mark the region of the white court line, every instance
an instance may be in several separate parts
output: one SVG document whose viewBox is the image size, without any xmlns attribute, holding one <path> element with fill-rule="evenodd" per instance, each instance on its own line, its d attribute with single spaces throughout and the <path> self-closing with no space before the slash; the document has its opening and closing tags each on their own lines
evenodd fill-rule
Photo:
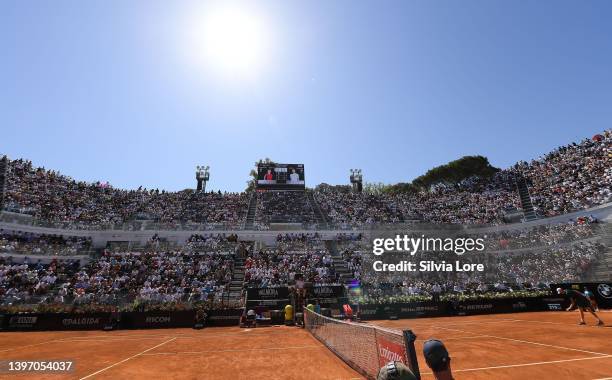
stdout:
<svg viewBox="0 0 612 380">
<path fill-rule="evenodd" d="M 602 356 L 609 356 L 610 354 L 596 352 L 560 346 L 530 341 L 511 338 L 480 334 L 483 337 L 487 337 L 491 338 L 511 341 L 521 343 L 525 343 L 529 344 L 566 350 L 587 353 Z M 448 328 L 439 326 L 436 327 L 438 328 L 446 330 L 461 332 L 475 335 L 479 335 L 469 331 L 457 329 Z"/>
<path fill-rule="evenodd" d="M 586 327 L 601 329 L 603 328 L 600 326 L 594 325 L 582 325 L 566 323 L 561 322 L 543 321 L 530 320 L 516 319 L 503 319 L 504 321 L 515 322 L 526 322 L 533 323 L 546 324 L 550 324 L 568 326 L 584 329 Z M 608 327 L 607 325 L 602 327 Z"/>
<path fill-rule="evenodd" d="M 471 321 L 473 320 L 467 321 L 445 322 L 441 322 L 441 325 L 450 326 L 458 325 L 463 324 L 475 324 L 496 323 L 500 323 L 510 321 L 509 319 L 485 319 L 481 321 Z M 387 326 L 375 323 L 378 321 L 371 321 L 372 323 L 366 322 L 366 324 L 373 325 L 390 329 L 397 329 L 397 326 Z M 418 323 L 413 323 L 413 327 L 418 325 Z M 412 320 L 411 322 L 419 321 L 417 320 Z M 427 323 L 429 321 L 422 321 Z"/>
<path fill-rule="evenodd" d="M 471 339 L 475 339 L 479 338 L 488 337 L 485 335 L 476 335 L 474 336 L 466 336 L 450 338 L 445 338 L 444 341 L 455 340 Z M 430 339 L 434 339 L 433 337 L 431 338 L 416 339 L 415 341 L 426 341 Z"/>
<path fill-rule="evenodd" d="M 106 336 L 108 337 L 99 336 L 95 338 L 83 337 L 67 338 L 56 340 L 59 342 L 86 342 L 90 341 L 95 342 L 103 342 L 107 341 L 109 342 L 126 340 L 146 340 L 168 338 L 203 340 L 208 340 L 215 339 L 219 337 L 225 337 L 229 339 L 239 338 L 240 339 L 250 339 L 251 335 L 235 334 L 210 334 L 208 335 L 196 336 L 180 335 L 176 336 L 172 335 L 162 335 L 156 336 L 154 335 L 141 337 L 137 335 L 129 336 L 131 335 L 117 336 Z M 252 334 L 260 336 L 265 334 Z M 267 334 L 273 336 L 276 334 Z"/>
<path fill-rule="evenodd" d="M 105 342 L 124 341 L 137 340 L 135 341 L 144 340 L 157 340 L 165 338 L 170 338 L 166 336 L 161 336 L 156 338 L 154 337 L 129 338 L 125 337 L 117 338 L 95 339 L 84 339 L 68 338 L 55 341 L 57 342 Z M 178 338 L 177 336 L 173 338 Z"/>
<path fill-rule="evenodd" d="M 311 345 L 309 346 L 299 346 L 283 347 L 261 348 L 239 349 L 212 350 L 196 351 L 169 352 L 159 352 L 153 353 L 143 354 L 143 356 L 167 355 L 184 354 L 198 354 L 211 353 L 234 352 L 262 351 L 281 350 L 308 349 L 317 348 L 324 348 L 324 345 L 317 345 L 315 346 Z"/>
<path fill-rule="evenodd" d="M 219 337 L 230 337 L 247 338 L 251 335 L 275 335 L 294 334 L 295 330 L 291 331 L 287 330 L 283 331 L 276 330 L 272 331 L 269 330 L 258 332 L 241 329 L 240 332 L 216 333 L 197 335 L 199 334 L 145 334 L 141 335 L 135 334 L 125 334 L 117 335 L 113 334 L 103 335 L 93 335 L 89 336 L 85 335 L 63 338 L 56 340 L 59 341 L 85 340 L 100 341 L 108 340 L 110 341 L 125 337 L 133 340 L 137 340 L 141 338 L 148 338 L 152 339 L 157 338 L 169 338 L 174 337 L 178 339 L 205 339 Z M 102 338 L 100 339 L 93 339 L 95 338 Z"/>
<path fill-rule="evenodd" d="M 100 373 L 118 365 L 128 361 L 134 358 L 142 355 L 152 350 L 168 343 L 176 339 L 176 337 L 174 337 L 159 344 L 143 351 L 139 353 L 122 360 L 104 368 L 95 372 L 84 377 L 80 378 L 80 380 L 83 380 L 94 376 Z"/>
<path fill-rule="evenodd" d="M 57 339 L 53 340 L 52 340 L 41 342 L 39 343 L 26 345 L 12 348 L 0 350 L 0 352 L 5 352 L 22 349 L 25 348 L 32 347 L 45 344 L 56 342 L 59 340 Z"/>
<path fill-rule="evenodd" d="M 0 353 L 22 349 L 51 343 L 74 342 L 89 342 L 87 341 L 96 342 L 112 341 L 121 340 L 135 340 L 154 339 L 158 339 L 172 337 L 180 337 L 182 336 L 166 335 L 159 335 L 149 334 L 147 335 L 137 336 L 131 335 L 111 335 L 77 336 L 65 338 L 60 338 L 46 341 L 38 343 L 21 346 L 5 349 L 0 350 Z M 106 338 L 104 339 L 93 339 L 95 338 Z M 127 337 L 128 339 L 122 338 Z"/>
<path fill-rule="evenodd" d="M 481 321 L 461 321 L 444 323 L 445 327 L 446 325 L 450 326 L 462 324 L 478 324 L 495 323 L 499 323 L 511 321 L 516 321 L 518 322 L 520 320 L 502 319 L 485 319 Z"/>
<path fill-rule="evenodd" d="M 549 361 L 535 362 L 519 364 L 511 365 L 506 365 L 486 367 L 452 370 L 452 372 L 467 372 L 497 369 L 511 368 L 531 366 L 552 364 L 577 361 L 594 360 L 601 359 L 612 358 L 612 355 L 608 355 L 602 356 L 579 358 Z M 427 372 L 425 373 L 420 373 L 423 375 L 431 375 L 431 372 Z M 606 379 L 597 379 L 600 380 L 608 380 Z M 607 379 L 612 379 L 611 377 Z"/>
<path fill-rule="evenodd" d="M 69 337 L 63 338 L 60 340 L 73 339 L 98 338 L 111 338 L 132 337 L 153 337 L 160 338 L 177 337 L 185 335 L 183 334 L 116 334 L 108 333 L 103 335 L 77 335 Z"/>
<path fill-rule="evenodd" d="M 606 377 L 608 378 L 604 378 L 594 379 L 595 380 L 612 380 L 612 377 Z"/>
</svg>

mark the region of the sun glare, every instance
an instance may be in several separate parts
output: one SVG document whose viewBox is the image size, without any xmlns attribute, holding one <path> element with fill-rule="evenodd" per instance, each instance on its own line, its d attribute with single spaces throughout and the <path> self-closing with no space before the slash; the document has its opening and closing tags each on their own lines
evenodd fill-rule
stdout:
<svg viewBox="0 0 612 380">
<path fill-rule="evenodd" d="M 220 5 L 216 8 L 205 9 L 195 22 L 192 31 L 192 40 L 190 44 L 190 49 L 198 63 L 204 63 L 211 68 L 218 74 L 234 77 L 252 77 L 260 72 L 265 62 L 268 52 L 269 38 L 262 17 L 249 7 L 228 6 Z"/>
</svg>

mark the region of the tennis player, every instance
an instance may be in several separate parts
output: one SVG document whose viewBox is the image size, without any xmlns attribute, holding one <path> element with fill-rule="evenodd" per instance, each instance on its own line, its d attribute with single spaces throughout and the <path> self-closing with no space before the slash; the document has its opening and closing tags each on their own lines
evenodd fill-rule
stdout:
<svg viewBox="0 0 612 380">
<path fill-rule="evenodd" d="M 586 287 L 584 289 L 584 295 L 589 299 L 591 304 L 594 311 L 597 312 L 599 311 L 598 305 L 594 294 Z"/>
<path fill-rule="evenodd" d="M 571 311 L 575 307 L 577 307 L 580 313 L 580 320 L 579 325 L 585 325 L 584 314 L 585 310 L 590 312 L 598 321 L 598 326 L 603 326 L 604 323 L 595 312 L 591 303 L 589 299 L 582 293 L 572 289 L 565 290 L 561 288 L 557 288 L 557 293 L 561 295 L 565 295 L 570 298 L 571 304 L 566 310 Z"/>
</svg>

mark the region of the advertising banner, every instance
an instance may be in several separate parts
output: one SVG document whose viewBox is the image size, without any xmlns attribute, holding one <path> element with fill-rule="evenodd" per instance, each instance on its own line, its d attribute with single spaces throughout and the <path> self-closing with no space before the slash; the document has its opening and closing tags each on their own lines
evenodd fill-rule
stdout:
<svg viewBox="0 0 612 380">
<path fill-rule="evenodd" d="M 406 364 L 407 358 L 405 347 L 402 345 L 388 340 L 381 336 L 377 336 L 377 340 L 379 361 L 379 367 L 381 367 L 388 363 L 392 361 L 398 361 Z"/>
</svg>

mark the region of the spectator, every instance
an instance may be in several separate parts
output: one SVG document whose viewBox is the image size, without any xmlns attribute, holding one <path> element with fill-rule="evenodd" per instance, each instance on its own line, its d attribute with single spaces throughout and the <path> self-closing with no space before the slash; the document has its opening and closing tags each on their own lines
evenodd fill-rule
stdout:
<svg viewBox="0 0 612 380">
<path fill-rule="evenodd" d="M 393 361 L 388 363 L 384 366 L 379 369 L 377 376 L 377 380 L 416 380 L 416 376 L 414 374 L 403 362 Z"/>
<path fill-rule="evenodd" d="M 451 367 L 451 359 L 445 346 L 441 341 L 434 339 L 430 339 L 425 342 L 423 346 L 423 354 L 428 367 L 431 369 L 436 380 L 452 380 L 453 378 Z"/>
</svg>

